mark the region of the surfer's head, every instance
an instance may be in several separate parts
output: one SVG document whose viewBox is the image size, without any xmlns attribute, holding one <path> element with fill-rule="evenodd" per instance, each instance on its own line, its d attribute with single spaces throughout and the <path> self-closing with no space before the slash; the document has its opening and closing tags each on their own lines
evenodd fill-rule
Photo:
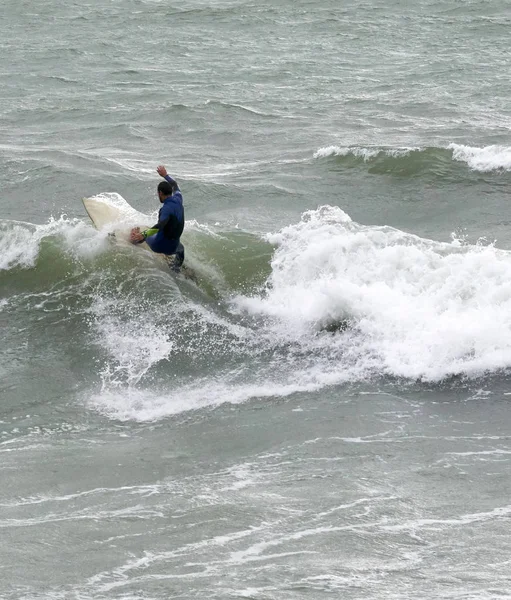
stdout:
<svg viewBox="0 0 511 600">
<path fill-rule="evenodd" d="M 170 183 L 166 181 L 163 181 L 158 184 L 157 191 L 160 201 L 160 202 L 164 202 L 165 199 L 173 194 L 173 187 Z"/>
</svg>

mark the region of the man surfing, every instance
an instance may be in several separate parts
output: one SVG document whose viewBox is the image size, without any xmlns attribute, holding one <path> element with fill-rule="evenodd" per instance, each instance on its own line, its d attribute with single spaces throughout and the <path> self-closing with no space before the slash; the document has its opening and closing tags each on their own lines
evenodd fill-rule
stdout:
<svg viewBox="0 0 511 600">
<path fill-rule="evenodd" d="M 169 176 L 165 167 L 161 164 L 157 169 L 158 174 L 166 180 L 160 182 L 157 188 L 157 193 L 160 201 L 163 205 L 159 211 L 158 222 L 151 228 L 141 232 L 139 227 L 132 228 L 130 235 L 130 241 L 135 244 L 145 241 L 154 252 L 170 255 L 175 255 L 175 260 L 172 269 L 178 272 L 184 260 L 184 247 L 180 241 L 180 237 L 183 231 L 185 221 L 182 194 L 176 181 Z"/>
</svg>

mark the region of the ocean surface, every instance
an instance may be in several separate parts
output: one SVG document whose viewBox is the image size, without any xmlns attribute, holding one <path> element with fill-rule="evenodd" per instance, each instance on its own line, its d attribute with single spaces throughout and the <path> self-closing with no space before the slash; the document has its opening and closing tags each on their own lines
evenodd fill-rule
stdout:
<svg viewBox="0 0 511 600">
<path fill-rule="evenodd" d="M 2 0 L 0 28 L 0 597 L 7 600 L 190 599 L 314 600 L 511 599 L 511 8 L 509 0 L 181 0 Z M 96 196 L 111 204 L 125 200 L 151 222 L 158 210 L 156 166 L 161 164 L 179 181 L 186 204 L 186 263 L 196 278 L 172 275 L 157 257 L 92 228 L 81 198 Z"/>
</svg>

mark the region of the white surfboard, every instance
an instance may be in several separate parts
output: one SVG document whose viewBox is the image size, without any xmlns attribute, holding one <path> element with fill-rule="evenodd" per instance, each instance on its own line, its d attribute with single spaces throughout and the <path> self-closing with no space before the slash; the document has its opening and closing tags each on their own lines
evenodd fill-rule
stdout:
<svg viewBox="0 0 511 600">
<path fill-rule="evenodd" d="M 116 194 L 105 194 L 99 196 L 83 199 L 84 206 L 88 214 L 96 229 L 115 235 L 117 241 L 125 243 L 129 243 L 129 238 L 131 229 L 136 226 L 140 226 L 142 230 L 149 227 L 147 216 L 131 207 L 122 197 Z M 149 246 L 145 243 L 135 245 L 150 250 Z"/>
</svg>

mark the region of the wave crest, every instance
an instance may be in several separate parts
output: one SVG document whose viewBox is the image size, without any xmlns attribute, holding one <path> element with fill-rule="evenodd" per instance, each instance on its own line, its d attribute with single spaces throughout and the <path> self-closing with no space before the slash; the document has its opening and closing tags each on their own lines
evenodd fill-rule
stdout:
<svg viewBox="0 0 511 600">
<path fill-rule="evenodd" d="M 474 147 L 452 143 L 448 147 L 452 152 L 453 160 L 464 162 L 473 170 L 482 172 L 499 171 L 497 170 L 511 171 L 511 147 L 496 145 L 487 146 L 482 148 Z"/>
</svg>

